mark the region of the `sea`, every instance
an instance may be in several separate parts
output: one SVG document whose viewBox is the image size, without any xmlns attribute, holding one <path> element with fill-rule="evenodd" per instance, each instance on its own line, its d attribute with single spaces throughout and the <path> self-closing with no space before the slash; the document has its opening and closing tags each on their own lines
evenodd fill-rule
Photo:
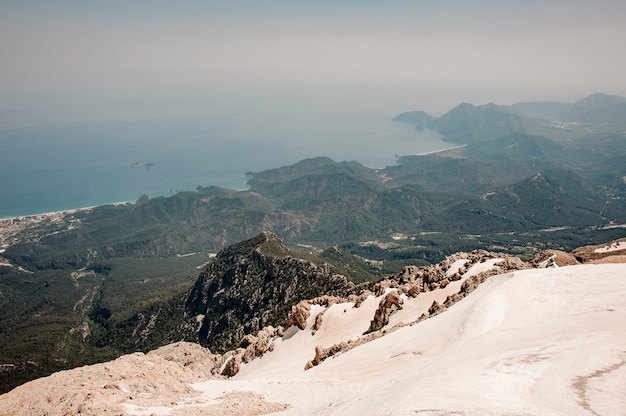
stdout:
<svg viewBox="0 0 626 416">
<path fill-rule="evenodd" d="M 201 186 L 215 186 L 238 190 L 246 189 L 247 173 L 289 165 L 308 158 L 326 156 L 338 161 L 356 161 L 371 168 L 380 168 L 395 164 L 398 156 L 428 153 L 453 147 L 433 130 L 418 131 L 411 125 L 392 121 L 394 114 L 326 111 L 281 113 L 229 113 L 223 111 L 192 116 L 148 117 L 129 120 L 53 121 L 0 127 L 0 218 L 24 216 L 135 200 L 143 195 L 167 196 Z"/>
</svg>

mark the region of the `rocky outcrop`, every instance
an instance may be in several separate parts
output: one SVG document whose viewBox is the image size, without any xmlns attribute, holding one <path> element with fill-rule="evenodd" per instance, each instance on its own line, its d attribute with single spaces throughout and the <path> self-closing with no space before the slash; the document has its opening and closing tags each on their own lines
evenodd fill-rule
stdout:
<svg viewBox="0 0 626 416">
<path fill-rule="evenodd" d="M 626 255 L 626 237 L 606 243 L 598 245 L 581 247 L 574 250 L 571 253 L 579 262 L 584 263 L 592 262 L 596 263 L 609 262 L 624 262 Z"/>
<path fill-rule="evenodd" d="M 334 274 L 329 265 L 320 265 L 295 257 L 274 233 L 263 233 L 252 239 L 247 240 L 224 249 L 202 271 L 186 302 L 186 313 L 188 318 L 178 331 L 186 334 L 185 338 L 195 340 L 215 351 L 223 351 L 236 347 L 244 336 L 256 333 L 267 325 L 283 325 L 293 306 L 306 299 L 313 299 L 322 295 L 334 295 L 344 297 L 355 291 L 355 285 L 343 276 Z M 302 304 L 292 315 L 292 324 L 302 327 L 308 316 L 306 305 Z"/>
<path fill-rule="evenodd" d="M 560 267 L 570 265 L 581 264 L 574 255 L 560 250 L 545 250 L 535 255 L 530 261 L 533 266 L 538 268 L 553 267 L 557 266 Z"/>
<path fill-rule="evenodd" d="M 390 315 L 397 310 L 401 309 L 404 302 L 402 298 L 397 291 L 392 291 L 383 297 L 377 309 L 368 329 L 364 334 L 367 334 L 379 330 L 388 324 Z"/>
<path fill-rule="evenodd" d="M 284 334 L 282 327 L 276 328 L 270 326 L 264 328 L 255 335 L 249 334 L 243 337 L 240 342 L 239 348 L 227 352 L 223 355 L 217 355 L 219 358 L 219 370 L 215 372 L 223 376 L 232 377 L 238 373 L 242 364 L 251 362 L 254 358 L 263 356 L 265 353 L 273 351 L 274 347 L 274 339 Z"/>
<path fill-rule="evenodd" d="M 299 302 L 297 305 L 292 306 L 291 312 L 288 316 L 285 325 L 286 329 L 292 326 L 296 326 L 301 330 L 305 329 L 306 321 L 310 315 L 311 303 L 309 300 Z"/>
<path fill-rule="evenodd" d="M 413 298 L 422 293 L 446 287 L 450 282 L 457 281 L 473 266 L 491 259 L 498 258 L 502 259 L 498 264 L 498 273 L 510 270 L 517 270 L 534 267 L 516 257 L 505 254 L 490 252 L 483 250 L 476 250 L 469 253 L 461 252 L 448 257 L 440 263 L 424 267 L 408 266 L 404 267 L 400 273 L 390 275 L 374 283 L 368 283 L 361 286 L 365 289 L 376 296 L 381 296 L 389 289 L 394 289 L 401 293 Z"/>
</svg>

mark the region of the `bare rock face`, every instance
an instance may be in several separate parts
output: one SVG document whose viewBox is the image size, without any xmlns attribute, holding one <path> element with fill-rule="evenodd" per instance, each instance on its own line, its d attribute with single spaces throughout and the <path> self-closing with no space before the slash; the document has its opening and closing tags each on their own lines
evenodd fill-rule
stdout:
<svg viewBox="0 0 626 416">
<path fill-rule="evenodd" d="M 228 377 L 231 377 L 235 375 L 239 372 L 240 368 L 240 362 L 241 362 L 237 357 L 233 356 L 229 358 L 225 365 L 223 371 L 222 369 L 221 375 Z"/>
<path fill-rule="evenodd" d="M 391 291 L 381 300 L 373 318 L 368 329 L 364 334 L 367 334 L 379 330 L 389 323 L 389 317 L 393 312 L 402 308 L 404 301 L 398 293 L 397 291 Z"/>
<path fill-rule="evenodd" d="M 307 300 L 299 302 L 297 305 L 292 306 L 291 312 L 288 316 L 285 325 L 285 329 L 295 325 L 301 330 L 305 329 L 306 321 L 310 315 L 311 303 Z"/>
<path fill-rule="evenodd" d="M 276 235 L 271 233 L 263 233 L 256 237 L 231 246 L 221 251 L 212 262 L 205 267 L 186 300 L 186 313 L 188 321 L 178 327 L 178 331 L 185 334 L 185 339 L 194 340 L 216 351 L 225 351 L 236 345 L 247 334 L 254 334 L 265 326 L 282 324 L 289 315 L 294 319 L 290 323 L 301 327 L 308 316 L 305 309 L 300 308 L 292 313 L 292 306 L 305 299 L 311 299 L 324 295 L 346 296 L 355 290 L 355 285 L 343 276 L 333 274 L 329 266 L 320 265 L 292 256 L 290 251 Z"/>
<path fill-rule="evenodd" d="M 312 331 L 316 331 L 320 329 L 321 326 L 323 321 L 323 317 L 324 313 L 322 312 L 321 312 L 316 315 L 314 325 L 313 323 Z"/>
<path fill-rule="evenodd" d="M 434 316 L 442 312 L 446 309 L 446 306 L 445 306 L 441 304 L 436 301 L 435 300 L 429 309 L 428 312 L 430 316 Z"/>
<path fill-rule="evenodd" d="M 240 341 L 240 347 L 244 349 L 241 360 L 244 362 L 250 362 L 253 358 L 258 357 L 273 349 L 273 338 L 278 335 L 278 331 L 271 326 L 269 326 L 260 331 L 256 335 L 248 334 Z"/>
</svg>

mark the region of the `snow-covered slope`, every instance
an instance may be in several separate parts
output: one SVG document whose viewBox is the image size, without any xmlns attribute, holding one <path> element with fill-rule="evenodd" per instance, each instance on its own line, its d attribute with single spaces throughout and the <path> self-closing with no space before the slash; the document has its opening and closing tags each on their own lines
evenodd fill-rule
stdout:
<svg viewBox="0 0 626 416">
<path fill-rule="evenodd" d="M 470 295 L 441 314 L 415 325 L 406 327 L 329 359 L 307 371 L 303 371 L 303 360 L 312 358 L 310 347 L 316 344 L 315 338 L 340 337 L 340 332 L 355 333 L 363 329 L 362 320 L 341 318 L 350 313 L 350 305 L 334 305 L 328 310 L 329 318 L 315 334 L 311 335 L 312 316 L 307 323 L 307 328 L 278 343 L 274 352 L 253 361 L 232 379 L 224 381 L 213 380 L 195 384 L 208 398 L 229 391 L 251 391 L 262 394 L 267 400 L 289 404 L 285 415 L 321 414 L 432 415 L 455 414 L 472 415 L 541 414 L 545 415 L 624 414 L 626 407 L 626 283 L 626 264 L 582 265 L 552 269 L 528 270 L 492 277 Z"/>
<path fill-rule="evenodd" d="M 166 354 L 135 354 L 133 360 L 145 359 L 134 373 L 125 372 L 116 378 L 116 362 L 130 361 L 124 357 L 111 363 L 71 370 L 28 383 L 0 397 L 0 414 L 86 414 L 123 413 L 137 415 L 233 415 L 237 414 L 324 415 L 624 415 L 626 403 L 626 264 L 587 264 L 555 268 L 522 270 L 491 277 L 470 294 L 441 313 L 418 323 L 409 324 L 430 308 L 433 301 L 443 302 L 449 294 L 458 290 L 462 280 L 452 282 L 445 288 L 423 293 L 414 298 L 404 296 L 402 308 L 392 314 L 385 335 L 333 356 L 305 371 L 305 364 L 314 358 L 317 346 L 328 347 L 339 342 L 362 338 L 382 297 L 369 297 L 357 308 L 350 301 L 327 306 L 313 305 L 305 328 L 289 327 L 282 338 L 274 339 L 273 350 L 241 366 L 240 372 L 230 379 L 210 377 L 210 367 L 216 360 L 183 343 L 170 346 Z M 176 349 L 189 351 L 176 359 L 176 371 L 164 366 L 161 358 L 171 357 Z M 464 278 L 494 264 L 498 260 L 488 260 L 468 270 Z M 202 380 L 198 363 L 207 366 L 206 378 Z M 150 387 L 165 383 L 166 388 L 142 388 L 141 379 Z M 194 377 L 181 377 L 188 367 Z M 318 328 L 313 330 L 317 318 Z"/>
</svg>

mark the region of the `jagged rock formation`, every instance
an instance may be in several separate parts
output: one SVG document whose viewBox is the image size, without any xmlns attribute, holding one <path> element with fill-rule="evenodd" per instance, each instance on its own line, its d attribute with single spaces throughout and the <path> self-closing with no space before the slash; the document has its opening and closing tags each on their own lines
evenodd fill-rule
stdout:
<svg viewBox="0 0 626 416">
<path fill-rule="evenodd" d="M 214 260 L 205 267 L 186 301 L 187 320 L 180 330 L 187 335 L 187 339 L 194 339 L 216 351 L 224 351 L 238 345 L 239 341 L 248 334 L 256 333 L 264 327 L 270 325 L 283 325 L 293 306 L 301 300 L 315 298 L 321 295 L 346 296 L 355 290 L 355 285 L 343 276 L 334 274 L 328 265 L 320 265 L 295 257 L 275 234 L 265 232 L 254 238 L 231 246 L 221 251 Z M 300 318 L 294 317 L 296 325 Z"/>
<path fill-rule="evenodd" d="M 389 323 L 389 316 L 395 311 L 402 308 L 404 301 L 397 291 L 393 291 L 384 296 L 376 311 L 373 319 L 368 330 L 364 333 L 367 334 L 379 330 Z"/>
<path fill-rule="evenodd" d="M 292 306 L 290 312 L 284 321 L 284 326 L 266 327 L 255 336 L 246 334 L 241 341 L 239 348 L 228 352 L 220 357 L 218 373 L 224 376 L 232 376 L 238 373 L 242 364 L 262 355 L 274 348 L 273 338 L 282 337 L 286 329 L 294 326 L 304 331 L 314 305 L 324 307 L 323 311 L 316 313 L 311 332 L 313 336 L 323 323 L 325 310 L 336 303 L 351 302 L 356 309 L 369 297 L 380 297 L 381 299 L 368 328 L 361 337 L 340 342 L 328 347 L 316 346 L 314 358 L 305 364 L 305 370 L 317 365 L 328 358 L 391 333 L 406 325 L 413 325 L 441 313 L 470 294 L 482 283 L 490 277 L 514 271 L 540 267 L 558 267 L 557 257 L 570 265 L 573 254 L 560 252 L 556 254 L 550 251 L 539 254 L 528 263 L 514 256 L 482 250 L 476 250 L 469 253 L 457 253 L 434 265 L 423 267 L 405 266 L 400 273 L 388 276 L 376 282 L 365 283 L 357 286 L 352 285 L 352 292 L 345 296 L 333 296 L 325 295 L 303 300 Z M 450 283 L 462 280 L 459 290 L 449 295 L 441 302 L 434 301 L 425 313 L 416 317 L 412 322 L 389 325 L 391 314 L 402 309 L 405 298 L 414 298 L 425 292 L 431 292 L 446 288 Z M 604 245 L 585 248 L 587 252 L 592 251 L 596 253 L 606 252 L 605 256 L 619 256 L 626 247 L 626 241 L 617 240 Z M 478 265 L 486 264 L 489 260 L 493 261 L 493 265 L 486 265 L 483 270 L 473 273 L 469 271 Z"/>
<path fill-rule="evenodd" d="M 314 305 L 324 307 L 323 311 L 316 314 L 311 330 L 312 336 L 321 327 L 325 310 L 336 303 L 351 302 L 357 308 L 367 297 L 382 297 L 369 327 L 362 337 L 341 342 L 326 348 L 319 345 L 315 350 L 315 357 L 304 365 L 306 369 L 310 368 L 339 353 L 344 352 L 392 332 L 405 325 L 414 324 L 444 311 L 470 293 L 481 283 L 491 276 L 514 270 L 526 269 L 533 267 L 516 257 L 498 253 L 493 253 L 483 250 L 477 250 L 470 253 L 457 253 L 438 264 L 425 267 L 407 266 L 400 273 L 388 276 L 375 283 L 368 283 L 359 285 L 349 284 L 352 293 L 342 288 L 344 296 L 333 296 L 325 295 L 303 300 L 292 306 L 289 314 L 284 320 L 284 326 L 267 326 L 254 335 L 250 333 L 241 337 L 237 348 L 218 356 L 213 374 L 230 377 L 239 373 L 242 365 L 273 350 L 275 338 L 282 337 L 287 329 L 293 326 L 304 331 Z M 415 297 L 422 293 L 446 288 L 450 281 L 459 281 L 472 266 L 485 262 L 490 259 L 498 259 L 497 263 L 483 271 L 471 276 L 465 276 L 459 291 L 447 297 L 443 303 L 433 302 L 427 313 L 420 316 L 410 323 L 388 327 L 390 315 L 402 308 L 405 296 Z M 269 233 L 256 238 L 261 240 L 266 235 L 273 244 L 282 244 L 278 238 Z"/>
</svg>

